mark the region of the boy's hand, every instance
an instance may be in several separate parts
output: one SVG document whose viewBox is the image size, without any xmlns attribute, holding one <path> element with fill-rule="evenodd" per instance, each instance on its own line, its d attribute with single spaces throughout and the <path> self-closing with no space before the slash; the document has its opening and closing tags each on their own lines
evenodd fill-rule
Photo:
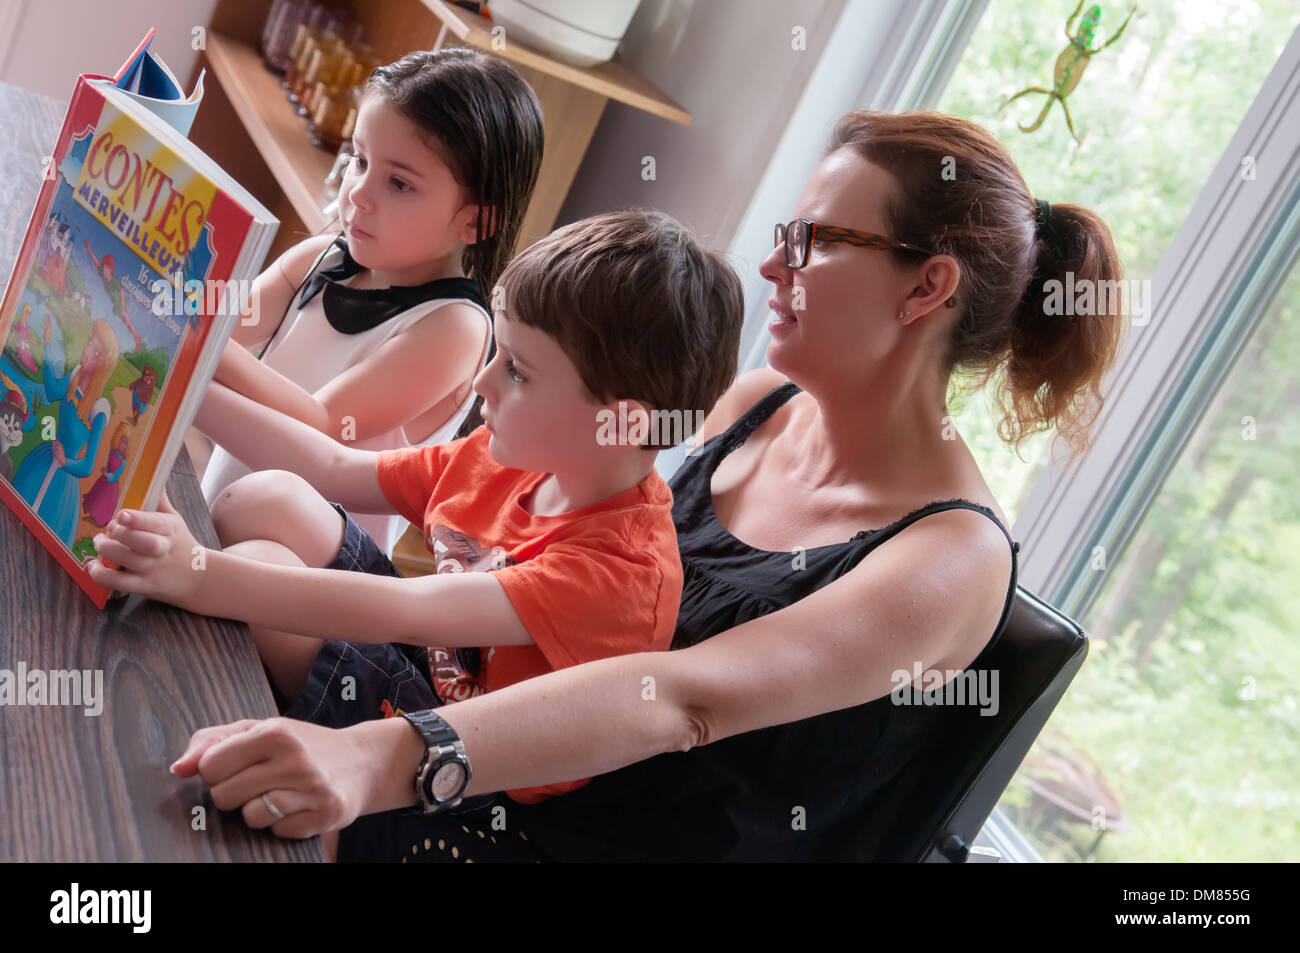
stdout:
<svg viewBox="0 0 1300 953">
<path fill-rule="evenodd" d="M 87 564 L 88 572 L 94 581 L 108 588 L 130 593 L 139 593 L 188 609 L 193 610 L 204 581 L 204 558 L 205 550 L 199 546 L 180 515 L 173 508 L 164 491 L 158 512 L 150 513 L 134 510 L 121 510 L 103 533 L 94 536 L 94 544 L 101 558 L 116 562 L 122 568 L 115 570 L 107 568 L 99 558 Z"/>
</svg>

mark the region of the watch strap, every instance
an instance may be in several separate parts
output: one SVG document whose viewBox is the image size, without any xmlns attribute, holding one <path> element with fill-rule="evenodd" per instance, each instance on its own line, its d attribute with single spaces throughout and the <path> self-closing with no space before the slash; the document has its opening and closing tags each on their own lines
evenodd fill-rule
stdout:
<svg viewBox="0 0 1300 953">
<path fill-rule="evenodd" d="M 429 814 L 452 809 L 461 802 L 461 795 L 445 801 L 438 799 L 433 792 L 433 782 L 436 774 L 443 765 L 454 761 L 460 765 L 464 773 L 464 780 L 460 790 L 462 795 L 472 776 L 469 761 L 465 754 L 463 744 L 454 729 L 434 711 L 403 712 L 402 715 L 419 733 L 425 745 L 424 755 L 416 769 L 414 782 L 418 804 L 408 812 L 416 814 Z"/>
</svg>

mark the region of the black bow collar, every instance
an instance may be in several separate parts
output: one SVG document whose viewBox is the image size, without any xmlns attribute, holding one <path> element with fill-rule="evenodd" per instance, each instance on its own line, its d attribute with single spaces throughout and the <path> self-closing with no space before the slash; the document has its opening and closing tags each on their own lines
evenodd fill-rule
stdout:
<svg viewBox="0 0 1300 953">
<path fill-rule="evenodd" d="M 365 269 L 350 256 L 345 237 L 339 236 L 330 248 L 341 251 L 341 260 L 327 267 L 318 268 L 307 280 L 298 301 L 300 310 L 323 288 L 322 304 L 327 320 L 336 331 L 346 334 L 362 333 L 423 302 L 443 298 L 467 298 L 487 311 L 486 303 L 476 282 L 467 278 L 441 278 L 416 286 L 394 286 L 376 289 L 356 289 L 340 283 Z"/>
</svg>

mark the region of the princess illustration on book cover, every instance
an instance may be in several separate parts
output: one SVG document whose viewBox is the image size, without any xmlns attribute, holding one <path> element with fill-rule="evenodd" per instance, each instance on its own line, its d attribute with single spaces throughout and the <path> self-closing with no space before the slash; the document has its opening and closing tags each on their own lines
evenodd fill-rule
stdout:
<svg viewBox="0 0 1300 953">
<path fill-rule="evenodd" d="M 91 538 L 113 517 L 133 463 L 131 448 L 143 442 L 127 434 L 146 435 L 185 322 L 154 314 L 152 285 L 161 275 L 146 266 L 114 232 L 107 231 L 74 200 L 71 187 L 64 178 L 42 234 L 36 261 L 20 297 L 19 314 L 0 350 L 0 474 L 81 563 L 96 555 Z"/>
</svg>

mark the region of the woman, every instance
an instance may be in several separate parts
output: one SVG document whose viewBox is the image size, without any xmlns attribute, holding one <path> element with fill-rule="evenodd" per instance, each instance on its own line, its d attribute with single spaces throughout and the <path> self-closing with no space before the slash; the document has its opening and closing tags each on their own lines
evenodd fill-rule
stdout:
<svg viewBox="0 0 1300 953">
<path fill-rule="evenodd" d="M 820 859 L 875 856 L 891 820 L 877 809 L 935 710 L 891 704 L 892 672 L 976 668 L 1005 625 L 1014 591 L 1015 555 L 1002 515 L 965 444 L 953 435 L 944 402 L 954 368 L 990 374 L 1006 363 L 1003 434 L 1011 442 L 1053 423 L 1078 448 L 1100 403 L 1099 381 L 1115 355 L 1122 315 L 1052 318 L 1043 310 L 1044 282 L 1073 270 L 1076 282 L 1120 278 L 1119 264 L 1106 225 L 1082 208 L 1036 202 L 1006 152 L 985 130 L 961 120 L 936 114 L 892 115 L 862 111 L 845 115 L 760 273 L 773 284 L 770 368 L 743 375 L 713 410 L 697 440 L 704 444 L 672 479 L 685 586 L 673 651 L 613 658 L 570 668 L 438 711 L 464 745 L 473 773 L 465 797 L 599 774 L 584 789 L 532 806 L 506 800 L 460 814 L 409 817 L 394 811 L 417 803 L 411 774 L 426 746 L 404 717 L 335 730 L 279 719 L 200 730 L 173 769 L 180 776 L 202 773 L 219 808 L 241 807 L 247 823 L 292 838 L 345 828 L 338 859 Z"/>
</svg>

